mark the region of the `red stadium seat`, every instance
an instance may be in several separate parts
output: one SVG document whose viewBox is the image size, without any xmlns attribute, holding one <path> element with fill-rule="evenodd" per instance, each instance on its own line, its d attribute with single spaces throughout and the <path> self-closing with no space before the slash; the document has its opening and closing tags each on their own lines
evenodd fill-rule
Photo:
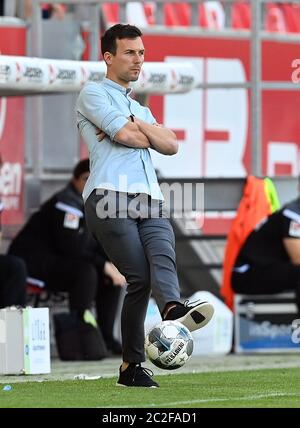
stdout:
<svg viewBox="0 0 300 428">
<path fill-rule="evenodd" d="M 145 3 L 144 6 L 145 15 L 149 25 L 154 25 L 155 23 L 155 4 L 153 3 Z"/>
<path fill-rule="evenodd" d="M 28 298 L 28 302 L 33 302 L 33 307 L 38 307 L 42 293 L 45 291 L 45 282 L 41 280 L 35 278 L 27 277 L 27 281 L 26 288 Z"/>
<path fill-rule="evenodd" d="M 185 3 L 176 3 L 173 5 L 179 20 L 181 26 L 187 26 L 191 25 L 191 8 L 189 4 Z"/>
<path fill-rule="evenodd" d="M 267 31 L 276 32 L 291 32 L 300 33 L 300 5 L 295 5 L 270 3 L 265 5 L 266 9 L 266 14 L 264 26 Z M 186 27 L 191 25 L 191 18 L 192 10 L 191 5 L 185 2 L 178 3 L 168 3 L 163 5 L 164 15 L 164 25 L 169 27 L 178 26 L 182 26 Z M 224 12 L 222 2 L 217 2 L 199 4 L 199 27 L 217 30 L 223 28 L 224 24 Z M 232 21 L 232 28 L 249 30 L 251 27 L 251 8 L 249 3 L 243 3 L 237 2 L 232 5 L 231 19 Z M 107 25 L 112 25 L 120 21 L 119 4 L 113 3 L 102 3 L 102 10 Z M 156 3 L 152 1 L 143 4 L 147 25 L 156 25 L 155 13 Z"/>
<path fill-rule="evenodd" d="M 204 28 L 208 28 L 208 22 L 206 12 L 206 10 L 203 4 L 200 4 L 199 7 L 199 23 L 200 27 Z"/>
<path fill-rule="evenodd" d="M 232 5 L 232 17 L 231 15 L 232 21 L 232 27 L 235 29 L 250 29 L 251 25 L 251 9 L 249 4 L 241 3 L 237 3 Z"/>
<path fill-rule="evenodd" d="M 199 4 L 199 25 L 203 28 L 218 30 L 222 29 L 224 27 L 225 17 L 225 13 L 222 4 L 219 2 L 212 2 L 214 3 Z"/>
<path fill-rule="evenodd" d="M 178 26 L 180 25 L 180 21 L 177 15 L 176 11 L 173 6 L 175 5 L 171 4 L 165 4 L 164 7 L 164 22 L 166 26 Z"/>
<path fill-rule="evenodd" d="M 265 28 L 267 31 L 274 32 L 286 32 L 287 29 L 286 26 L 284 14 L 281 5 L 273 3 L 271 3 L 266 5 L 266 9 Z"/>
<path fill-rule="evenodd" d="M 189 26 L 191 23 L 191 7 L 189 4 L 185 3 L 175 3 L 173 4 L 167 4 L 164 6 L 165 20 L 165 24 L 169 26 Z"/>
<path fill-rule="evenodd" d="M 285 18 L 286 28 L 287 32 L 291 32 L 298 33 L 300 32 L 300 6 L 298 5 L 292 5 L 285 4 L 281 5 L 283 13 Z"/>
<path fill-rule="evenodd" d="M 27 294 L 27 304 L 31 305 L 35 307 L 46 304 L 48 306 L 52 306 L 55 304 L 60 303 L 66 300 L 68 296 L 66 292 L 58 291 L 51 291 L 46 288 L 45 282 L 36 278 L 28 277 L 27 278 L 26 290 Z"/>
<path fill-rule="evenodd" d="M 119 22 L 119 4 L 104 3 L 100 6 L 102 6 L 102 12 L 105 18 L 107 25 L 112 25 Z"/>
</svg>

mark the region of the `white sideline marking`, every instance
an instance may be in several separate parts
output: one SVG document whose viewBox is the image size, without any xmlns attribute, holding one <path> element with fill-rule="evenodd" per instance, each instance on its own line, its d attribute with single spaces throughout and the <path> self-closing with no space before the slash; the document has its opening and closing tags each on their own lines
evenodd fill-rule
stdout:
<svg viewBox="0 0 300 428">
<path fill-rule="evenodd" d="M 263 398 L 275 397 L 294 396 L 300 396 L 300 393 L 271 393 L 269 394 L 261 394 L 243 397 L 231 398 L 221 398 L 201 399 L 197 400 L 181 401 L 176 402 L 164 403 L 160 404 L 161 406 L 170 405 L 177 405 L 181 404 L 198 403 L 216 402 L 237 401 L 250 401 L 257 400 Z M 150 405 L 150 407 L 152 406 L 154 405 Z"/>
<path fill-rule="evenodd" d="M 162 403 L 156 403 L 158 404 L 152 403 L 147 405 L 147 407 L 157 407 L 158 405 L 161 407 L 173 405 L 195 404 L 200 403 L 218 402 L 237 401 L 252 401 L 257 400 L 262 398 L 279 397 L 296 396 L 300 396 L 300 393 L 289 393 L 277 392 L 279 393 L 259 394 L 250 396 L 231 398 L 219 398 L 203 399 L 195 400 L 181 401 Z M 126 408 L 130 406 L 126 405 L 123 405 L 125 406 L 117 406 Z M 133 408 L 135 406 L 129 405 Z"/>
</svg>

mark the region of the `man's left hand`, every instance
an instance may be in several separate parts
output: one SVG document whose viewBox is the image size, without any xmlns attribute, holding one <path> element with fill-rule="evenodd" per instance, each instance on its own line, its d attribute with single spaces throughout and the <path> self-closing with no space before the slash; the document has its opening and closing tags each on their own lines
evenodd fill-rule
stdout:
<svg viewBox="0 0 300 428">
<path fill-rule="evenodd" d="M 106 135 L 105 132 L 98 128 L 96 128 L 96 135 L 99 142 L 100 142 L 104 139 Z"/>
</svg>

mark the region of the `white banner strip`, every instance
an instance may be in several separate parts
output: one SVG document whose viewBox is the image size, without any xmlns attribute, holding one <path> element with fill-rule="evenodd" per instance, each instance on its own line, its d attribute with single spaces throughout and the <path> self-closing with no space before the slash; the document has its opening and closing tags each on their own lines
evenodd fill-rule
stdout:
<svg viewBox="0 0 300 428">
<path fill-rule="evenodd" d="M 89 80 L 100 82 L 106 74 L 106 67 L 104 62 L 96 62 L 46 59 L 25 57 L 8 56 L 0 55 L 0 96 L 37 94 L 40 93 L 53 93 L 76 92 L 80 90 L 84 84 Z M 183 93 L 188 92 L 195 88 L 200 82 L 200 77 L 198 71 L 192 63 L 188 62 L 173 63 L 153 62 L 148 62 L 144 64 L 138 81 L 132 85 L 136 93 L 162 94 L 175 93 Z"/>
</svg>

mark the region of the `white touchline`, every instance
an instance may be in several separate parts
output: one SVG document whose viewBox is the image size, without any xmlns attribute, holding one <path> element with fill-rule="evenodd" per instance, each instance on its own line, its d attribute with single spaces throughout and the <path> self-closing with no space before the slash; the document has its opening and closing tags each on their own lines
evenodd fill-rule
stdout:
<svg viewBox="0 0 300 428">
<path fill-rule="evenodd" d="M 164 403 L 159 403 L 160 406 L 177 405 L 181 404 L 198 403 L 214 402 L 235 401 L 251 401 L 263 398 L 275 397 L 294 396 L 300 396 L 300 392 L 298 393 L 277 393 L 261 394 L 249 396 L 232 398 L 219 398 L 203 399 L 195 400 L 183 401 Z M 154 405 L 150 404 L 149 406 L 150 408 Z"/>
<path fill-rule="evenodd" d="M 161 403 L 150 403 L 145 405 L 150 408 L 169 406 L 189 404 L 205 403 L 214 402 L 239 401 L 252 401 L 257 400 L 262 398 L 281 397 L 287 397 L 300 396 L 300 392 L 292 393 L 276 392 L 278 393 L 260 394 L 242 397 L 222 398 L 200 399 L 195 400 L 181 401 Z M 118 406 L 118 408 L 128 408 L 129 405 L 121 405 L 123 406 Z M 130 407 L 134 407 L 130 404 Z"/>
</svg>

